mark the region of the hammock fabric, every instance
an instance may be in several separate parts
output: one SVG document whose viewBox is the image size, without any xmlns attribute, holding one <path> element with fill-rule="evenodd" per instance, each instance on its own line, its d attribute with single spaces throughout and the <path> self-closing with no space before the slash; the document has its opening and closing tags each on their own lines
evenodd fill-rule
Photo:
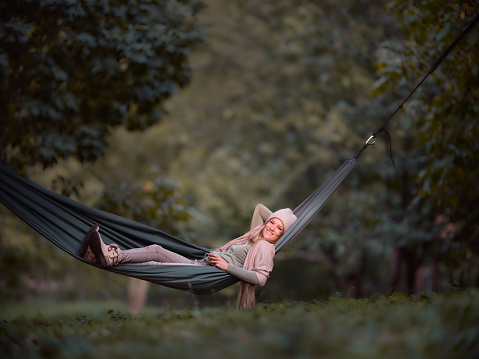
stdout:
<svg viewBox="0 0 479 359">
<path fill-rule="evenodd" d="M 92 264 L 77 255 L 86 233 L 93 224 L 99 224 L 103 241 L 107 243 L 117 243 L 123 250 L 156 244 L 192 259 L 201 259 L 209 250 L 188 243 L 149 226 L 109 213 L 89 207 L 66 197 L 44 188 L 16 174 L 0 164 L 0 201 L 9 209 L 39 233 L 61 249 L 78 259 L 90 264 Z M 122 264 L 104 269 L 105 270 L 141 279 L 169 287 L 197 294 L 211 294 L 237 282 L 237 278 L 215 267 L 188 265 L 153 265 Z M 293 239 L 311 220 L 320 210 L 355 165 L 356 159 L 346 160 L 332 177 L 319 188 L 294 210 L 298 219 L 276 244 L 276 252 Z"/>
</svg>

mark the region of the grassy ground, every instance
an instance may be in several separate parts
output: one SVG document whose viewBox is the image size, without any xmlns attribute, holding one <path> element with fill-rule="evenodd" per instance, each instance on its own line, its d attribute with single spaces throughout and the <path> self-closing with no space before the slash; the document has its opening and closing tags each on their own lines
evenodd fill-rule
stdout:
<svg viewBox="0 0 479 359">
<path fill-rule="evenodd" d="M 327 301 L 306 303 L 298 302 L 259 304 L 255 310 L 238 312 L 232 308 L 218 307 L 198 309 L 192 308 L 173 310 L 166 308 L 149 308 L 144 312 L 135 316 L 127 315 L 119 303 L 94 303 L 72 304 L 38 303 L 32 308 L 17 304 L 3 304 L 0 310 L 0 358 L 139 358 L 143 357 L 248 358 L 433 358 L 479 358 L 479 291 L 467 290 L 448 294 L 424 294 L 413 297 L 399 294 L 388 297 L 376 296 L 361 300 L 331 298 Z"/>
</svg>

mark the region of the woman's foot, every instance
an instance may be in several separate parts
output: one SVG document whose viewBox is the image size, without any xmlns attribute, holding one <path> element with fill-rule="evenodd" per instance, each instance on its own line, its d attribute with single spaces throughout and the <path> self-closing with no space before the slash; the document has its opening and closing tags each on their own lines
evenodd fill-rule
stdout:
<svg viewBox="0 0 479 359">
<path fill-rule="evenodd" d="M 89 247 L 89 243 L 91 239 L 94 235 L 96 233 L 100 230 L 98 225 L 93 225 L 89 230 L 86 235 L 82 245 L 80 249 L 78 250 L 77 254 L 81 257 L 91 261 L 95 261 L 95 257 L 93 253 Z"/>
<path fill-rule="evenodd" d="M 115 244 L 107 245 L 103 242 L 99 233 L 94 231 L 88 243 L 96 262 L 98 266 L 103 268 L 119 264 L 122 258 L 121 249 Z"/>
<path fill-rule="evenodd" d="M 96 258 L 91 249 L 89 248 L 91 247 L 88 247 L 86 252 L 83 258 L 85 259 L 96 263 Z"/>
</svg>

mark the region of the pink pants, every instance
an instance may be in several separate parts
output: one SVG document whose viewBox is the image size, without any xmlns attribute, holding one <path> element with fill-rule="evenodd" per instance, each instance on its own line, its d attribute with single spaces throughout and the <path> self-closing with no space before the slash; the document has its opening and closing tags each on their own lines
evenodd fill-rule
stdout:
<svg viewBox="0 0 479 359">
<path fill-rule="evenodd" d="M 152 264 L 178 264 L 201 265 L 208 265 L 207 259 L 196 260 L 192 260 L 176 253 L 168 250 L 159 245 L 151 245 L 146 247 L 123 250 L 121 263 Z"/>
</svg>

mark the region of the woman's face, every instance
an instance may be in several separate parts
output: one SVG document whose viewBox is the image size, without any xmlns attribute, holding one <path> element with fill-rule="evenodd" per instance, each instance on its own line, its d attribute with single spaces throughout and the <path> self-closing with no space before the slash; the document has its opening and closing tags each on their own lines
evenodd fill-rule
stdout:
<svg viewBox="0 0 479 359">
<path fill-rule="evenodd" d="M 284 227 L 283 223 L 280 219 L 276 218 L 272 218 L 266 222 L 263 231 L 263 238 L 268 241 L 272 243 L 274 243 L 283 235 L 284 231 Z"/>
</svg>

